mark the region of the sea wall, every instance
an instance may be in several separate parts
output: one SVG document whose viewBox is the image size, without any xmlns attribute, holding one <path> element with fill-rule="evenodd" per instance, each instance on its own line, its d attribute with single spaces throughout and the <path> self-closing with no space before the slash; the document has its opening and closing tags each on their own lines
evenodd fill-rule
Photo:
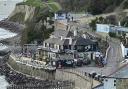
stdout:
<svg viewBox="0 0 128 89">
<path fill-rule="evenodd" d="M 89 75 L 86 76 L 84 72 L 81 72 L 74 69 L 62 69 L 60 70 L 56 70 L 56 75 L 55 79 L 60 80 L 65 80 L 63 81 L 69 80 L 73 81 L 75 84 L 75 89 L 93 89 L 91 88 L 95 87 L 100 84 L 100 82 L 93 79 L 89 77 Z"/>
<path fill-rule="evenodd" d="M 34 67 L 19 63 L 15 61 L 13 56 L 10 56 L 8 62 L 7 62 L 10 66 L 10 67 L 16 71 L 20 72 L 27 75 L 37 78 L 44 79 L 44 80 L 48 79 L 53 80 L 55 79 L 55 70 L 51 70 L 53 71 L 46 69 L 42 69 L 34 68 Z"/>
</svg>

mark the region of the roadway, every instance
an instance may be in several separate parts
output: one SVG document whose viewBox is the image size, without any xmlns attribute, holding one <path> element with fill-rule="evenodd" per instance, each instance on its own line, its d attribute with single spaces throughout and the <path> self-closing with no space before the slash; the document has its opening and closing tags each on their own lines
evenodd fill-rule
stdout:
<svg viewBox="0 0 128 89">
<path fill-rule="evenodd" d="M 117 70 L 119 66 L 121 61 L 123 60 L 122 55 L 121 48 L 119 40 L 114 39 L 110 38 L 112 39 L 108 41 L 110 46 L 110 50 L 108 52 L 107 65 L 105 67 L 101 68 L 94 66 L 85 66 L 76 68 L 74 69 L 81 72 L 85 72 L 89 73 L 93 71 L 97 72 L 96 73 L 108 76 L 109 75 Z M 94 32 L 92 32 L 88 30 L 89 28 L 87 24 L 83 23 L 76 23 L 70 22 L 69 26 L 70 24 L 71 28 L 70 26 L 71 29 L 69 30 L 73 30 L 77 28 L 80 30 L 78 31 L 85 32 L 86 32 L 95 37 L 99 37 L 105 39 L 107 38 L 105 37 L 109 35 L 102 33 L 101 34 Z M 110 15 L 109 13 L 108 15 Z"/>
<path fill-rule="evenodd" d="M 95 73 L 107 76 L 111 74 L 116 71 L 119 67 L 121 61 L 123 60 L 122 55 L 120 43 L 118 40 L 112 39 L 113 40 L 109 40 L 110 51 L 109 49 L 108 53 L 107 62 L 107 65 L 104 66 L 106 67 L 99 68 L 101 67 L 91 66 L 86 66 L 75 68 L 75 70 L 82 72 L 88 72 L 86 73 L 97 72 Z M 93 34 L 92 32 L 91 34 Z M 95 33 L 94 35 L 96 35 Z"/>
</svg>

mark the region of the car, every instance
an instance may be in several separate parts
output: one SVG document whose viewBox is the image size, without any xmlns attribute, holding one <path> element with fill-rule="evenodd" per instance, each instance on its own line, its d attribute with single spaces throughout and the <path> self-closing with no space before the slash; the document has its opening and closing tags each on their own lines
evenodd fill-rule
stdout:
<svg viewBox="0 0 128 89">
<path fill-rule="evenodd" d="M 83 59 L 82 62 L 83 60 L 83 65 L 89 65 L 91 62 L 92 61 Z"/>
<path fill-rule="evenodd" d="M 83 64 L 83 61 L 80 59 L 74 59 L 75 65 L 76 66 L 80 66 L 80 68 Z"/>
<path fill-rule="evenodd" d="M 52 65 L 55 66 L 56 68 L 66 68 L 66 67 L 74 67 L 74 60 L 73 59 L 59 59 L 59 60 L 52 62 Z M 54 65 L 53 64 L 54 64 Z"/>
</svg>

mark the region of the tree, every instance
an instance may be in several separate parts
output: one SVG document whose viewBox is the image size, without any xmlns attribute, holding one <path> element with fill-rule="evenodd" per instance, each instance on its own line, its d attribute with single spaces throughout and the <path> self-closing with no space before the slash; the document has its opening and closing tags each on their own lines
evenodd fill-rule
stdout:
<svg viewBox="0 0 128 89">
<path fill-rule="evenodd" d="M 88 6 L 89 13 L 90 11 L 93 15 L 100 14 L 106 9 L 106 5 L 104 1 L 105 0 L 91 0 L 90 3 L 89 8 Z"/>
</svg>

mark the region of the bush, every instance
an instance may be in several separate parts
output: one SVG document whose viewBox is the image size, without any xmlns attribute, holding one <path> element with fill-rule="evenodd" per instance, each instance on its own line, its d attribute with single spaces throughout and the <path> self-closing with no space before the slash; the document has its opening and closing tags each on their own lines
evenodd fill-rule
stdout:
<svg viewBox="0 0 128 89">
<path fill-rule="evenodd" d="M 118 37 L 115 35 L 117 34 L 113 32 L 109 32 L 109 36 L 112 37 Z"/>
</svg>

